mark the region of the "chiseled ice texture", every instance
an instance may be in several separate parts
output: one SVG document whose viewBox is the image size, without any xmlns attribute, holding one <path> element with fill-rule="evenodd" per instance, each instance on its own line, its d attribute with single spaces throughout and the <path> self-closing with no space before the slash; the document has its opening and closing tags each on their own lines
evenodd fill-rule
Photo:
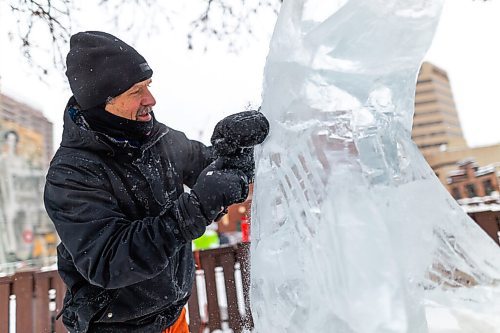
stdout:
<svg viewBox="0 0 500 333">
<path fill-rule="evenodd" d="M 251 300 L 256 333 L 326 333 L 434 332 L 427 319 L 438 318 L 443 311 L 454 319 L 459 332 L 473 332 L 470 327 L 473 317 L 484 323 L 491 319 L 480 317 L 482 301 L 494 302 L 488 288 L 500 280 L 500 252 L 497 245 L 482 232 L 463 212 L 439 182 L 411 139 L 411 132 L 416 78 L 422 59 L 430 44 L 440 15 L 442 0 L 286 0 L 283 4 L 275 29 L 266 66 L 262 110 L 271 121 L 271 135 L 257 152 L 257 171 L 253 209 L 251 262 L 252 266 Z"/>
</svg>

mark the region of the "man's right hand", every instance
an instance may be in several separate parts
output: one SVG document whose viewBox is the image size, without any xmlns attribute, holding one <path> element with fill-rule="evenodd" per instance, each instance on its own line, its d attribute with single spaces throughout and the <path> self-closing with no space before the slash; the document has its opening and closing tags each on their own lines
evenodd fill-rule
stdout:
<svg viewBox="0 0 500 333">
<path fill-rule="evenodd" d="M 211 221 L 215 221 L 226 208 L 235 203 L 243 202 L 247 198 L 249 189 L 248 184 L 248 180 L 246 176 L 242 171 L 234 169 L 221 169 L 223 163 L 222 159 L 218 159 L 200 173 L 196 182 L 192 189 L 191 194 L 196 196 L 201 206 L 203 214 Z"/>
<path fill-rule="evenodd" d="M 235 203 L 243 202 L 247 198 L 249 189 L 247 178 L 243 172 L 239 170 L 229 169 L 221 169 L 222 164 L 222 160 L 218 159 L 201 172 L 190 194 L 186 193 L 182 194 L 177 201 L 175 212 L 176 213 L 180 231 L 183 237 L 186 241 L 190 241 L 199 237 L 204 233 L 206 226 L 223 215 L 227 207 Z"/>
</svg>

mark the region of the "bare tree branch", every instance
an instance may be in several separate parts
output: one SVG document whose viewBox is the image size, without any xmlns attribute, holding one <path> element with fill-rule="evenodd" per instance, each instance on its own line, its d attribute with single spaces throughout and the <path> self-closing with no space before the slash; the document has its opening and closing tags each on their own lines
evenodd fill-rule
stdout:
<svg viewBox="0 0 500 333">
<path fill-rule="evenodd" d="M 39 61 L 37 54 L 43 49 L 42 45 L 51 45 L 50 50 L 45 50 L 51 54 L 53 68 L 60 71 L 64 66 L 64 52 L 72 32 L 73 17 L 79 13 L 74 0 L 7 0 L 11 11 L 16 18 L 17 34 L 8 31 L 9 39 L 18 42 L 22 53 L 27 60 L 39 73 L 42 78 L 47 73 L 50 66 Z M 247 45 L 248 38 L 252 37 L 256 28 L 261 24 L 259 18 L 267 14 L 277 14 L 283 0 L 201 0 L 199 13 L 189 24 L 189 29 L 187 36 L 187 49 L 200 48 L 206 50 L 210 40 L 214 39 L 227 45 L 228 50 L 235 52 Z M 156 21 L 160 21 L 172 28 L 171 18 L 179 14 L 169 10 L 171 6 L 159 0 L 100 0 L 99 5 L 107 10 L 114 24 L 134 33 L 136 38 L 143 34 L 152 35 L 157 29 Z M 122 13 L 127 10 L 137 17 L 145 18 L 125 22 L 122 18 Z M 50 40 L 50 44 L 40 38 L 39 29 L 47 31 Z M 485 2 L 491 0 L 471 0 Z M 37 44 L 38 39 L 42 41 Z"/>
<path fill-rule="evenodd" d="M 49 66 L 36 61 L 34 53 L 42 49 L 41 45 L 36 43 L 37 39 L 35 35 L 40 35 L 40 30 L 46 30 L 51 41 L 51 50 L 45 50 L 51 53 L 52 65 L 59 68 L 63 58 L 62 49 L 69 39 L 71 35 L 71 0 L 11 0 L 9 6 L 16 21 L 17 39 L 12 31 L 8 32 L 11 40 L 18 40 L 21 52 L 30 65 L 37 69 L 37 73 L 41 78 L 49 71 Z"/>
<path fill-rule="evenodd" d="M 8 32 L 11 40 L 18 41 L 22 53 L 28 62 L 39 71 L 41 76 L 47 73 L 50 66 L 39 62 L 36 54 L 43 49 L 42 45 L 51 45 L 50 49 L 45 51 L 51 54 L 52 64 L 56 70 L 61 70 L 64 66 L 64 56 L 63 52 L 72 32 L 72 19 L 78 12 L 75 0 L 8 0 L 10 9 L 16 18 L 17 33 Z M 187 47 L 193 50 L 194 38 L 201 37 L 198 39 L 214 38 L 219 41 L 226 42 L 229 49 L 234 51 L 241 47 L 243 43 L 238 43 L 253 33 L 251 21 L 265 10 L 277 11 L 282 0 L 207 0 L 199 2 L 203 9 L 199 16 L 192 20 L 187 38 Z M 111 19 L 115 26 L 120 26 L 126 30 L 133 31 L 137 38 L 141 34 L 151 34 L 156 30 L 155 19 L 161 20 L 162 25 L 166 23 L 172 27 L 170 18 L 175 15 L 160 0 L 100 0 L 99 5 L 112 14 Z M 143 17 L 148 19 L 126 22 L 122 19 L 122 13 L 127 10 L 134 13 L 141 13 Z M 45 30 L 50 38 L 50 43 L 40 38 L 40 34 L 34 32 L 40 29 Z M 203 47 L 207 48 L 207 42 Z"/>
<path fill-rule="evenodd" d="M 193 50 L 195 37 L 205 37 L 214 38 L 221 42 L 225 42 L 229 50 L 234 52 L 243 47 L 247 38 L 253 35 L 254 30 L 253 28 L 254 24 L 260 24 L 257 20 L 259 16 L 265 12 L 272 12 L 276 15 L 283 0 L 242 0 L 238 1 L 218 0 L 207 0 L 203 10 L 199 16 L 191 22 L 191 28 L 187 36 L 188 48 Z M 206 49 L 206 43 L 203 47 Z"/>
</svg>

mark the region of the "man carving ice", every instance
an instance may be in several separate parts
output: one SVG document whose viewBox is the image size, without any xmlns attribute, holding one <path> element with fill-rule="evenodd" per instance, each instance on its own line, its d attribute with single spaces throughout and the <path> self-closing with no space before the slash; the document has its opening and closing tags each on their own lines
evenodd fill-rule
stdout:
<svg viewBox="0 0 500 333">
<path fill-rule="evenodd" d="M 194 265 L 190 241 L 202 235 L 207 225 L 221 217 L 229 205 L 245 200 L 248 192 L 248 182 L 253 176 L 253 146 L 262 142 L 268 134 L 269 124 L 261 112 L 247 111 L 227 117 L 217 124 L 212 139 L 213 147 L 207 147 L 156 121 L 152 111 L 155 100 L 149 89 L 153 72 L 143 57 L 133 48 L 112 35 L 102 32 L 83 32 L 72 36 L 67 61 L 67 76 L 73 94 L 64 112 L 64 128 L 62 142 L 50 165 L 44 196 L 46 209 L 61 239 L 58 249 L 58 269 L 67 287 L 62 314 L 62 321 L 70 332 L 128 332 L 155 333 L 166 332 L 187 333 L 188 329 L 183 308 L 189 298 L 194 278 Z M 183 184 L 192 188 L 191 193 L 184 193 Z"/>
</svg>

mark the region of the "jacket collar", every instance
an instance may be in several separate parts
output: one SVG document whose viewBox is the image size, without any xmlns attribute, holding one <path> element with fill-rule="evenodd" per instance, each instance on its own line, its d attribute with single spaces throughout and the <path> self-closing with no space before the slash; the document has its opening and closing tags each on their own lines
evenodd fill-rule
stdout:
<svg viewBox="0 0 500 333">
<path fill-rule="evenodd" d="M 141 155 L 147 150 L 157 143 L 162 137 L 168 133 L 169 129 L 168 127 L 154 119 L 154 125 L 151 133 L 148 139 L 140 146 L 135 146 L 127 140 L 118 140 L 103 133 L 97 132 L 92 130 L 84 119 L 81 108 L 77 103 L 74 97 L 71 97 L 66 106 L 64 114 L 64 125 L 61 146 L 72 148 L 91 150 L 99 153 L 103 153 L 109 156 L 113 156 L 125 154 L 131 156 Z"/>
</svg>

